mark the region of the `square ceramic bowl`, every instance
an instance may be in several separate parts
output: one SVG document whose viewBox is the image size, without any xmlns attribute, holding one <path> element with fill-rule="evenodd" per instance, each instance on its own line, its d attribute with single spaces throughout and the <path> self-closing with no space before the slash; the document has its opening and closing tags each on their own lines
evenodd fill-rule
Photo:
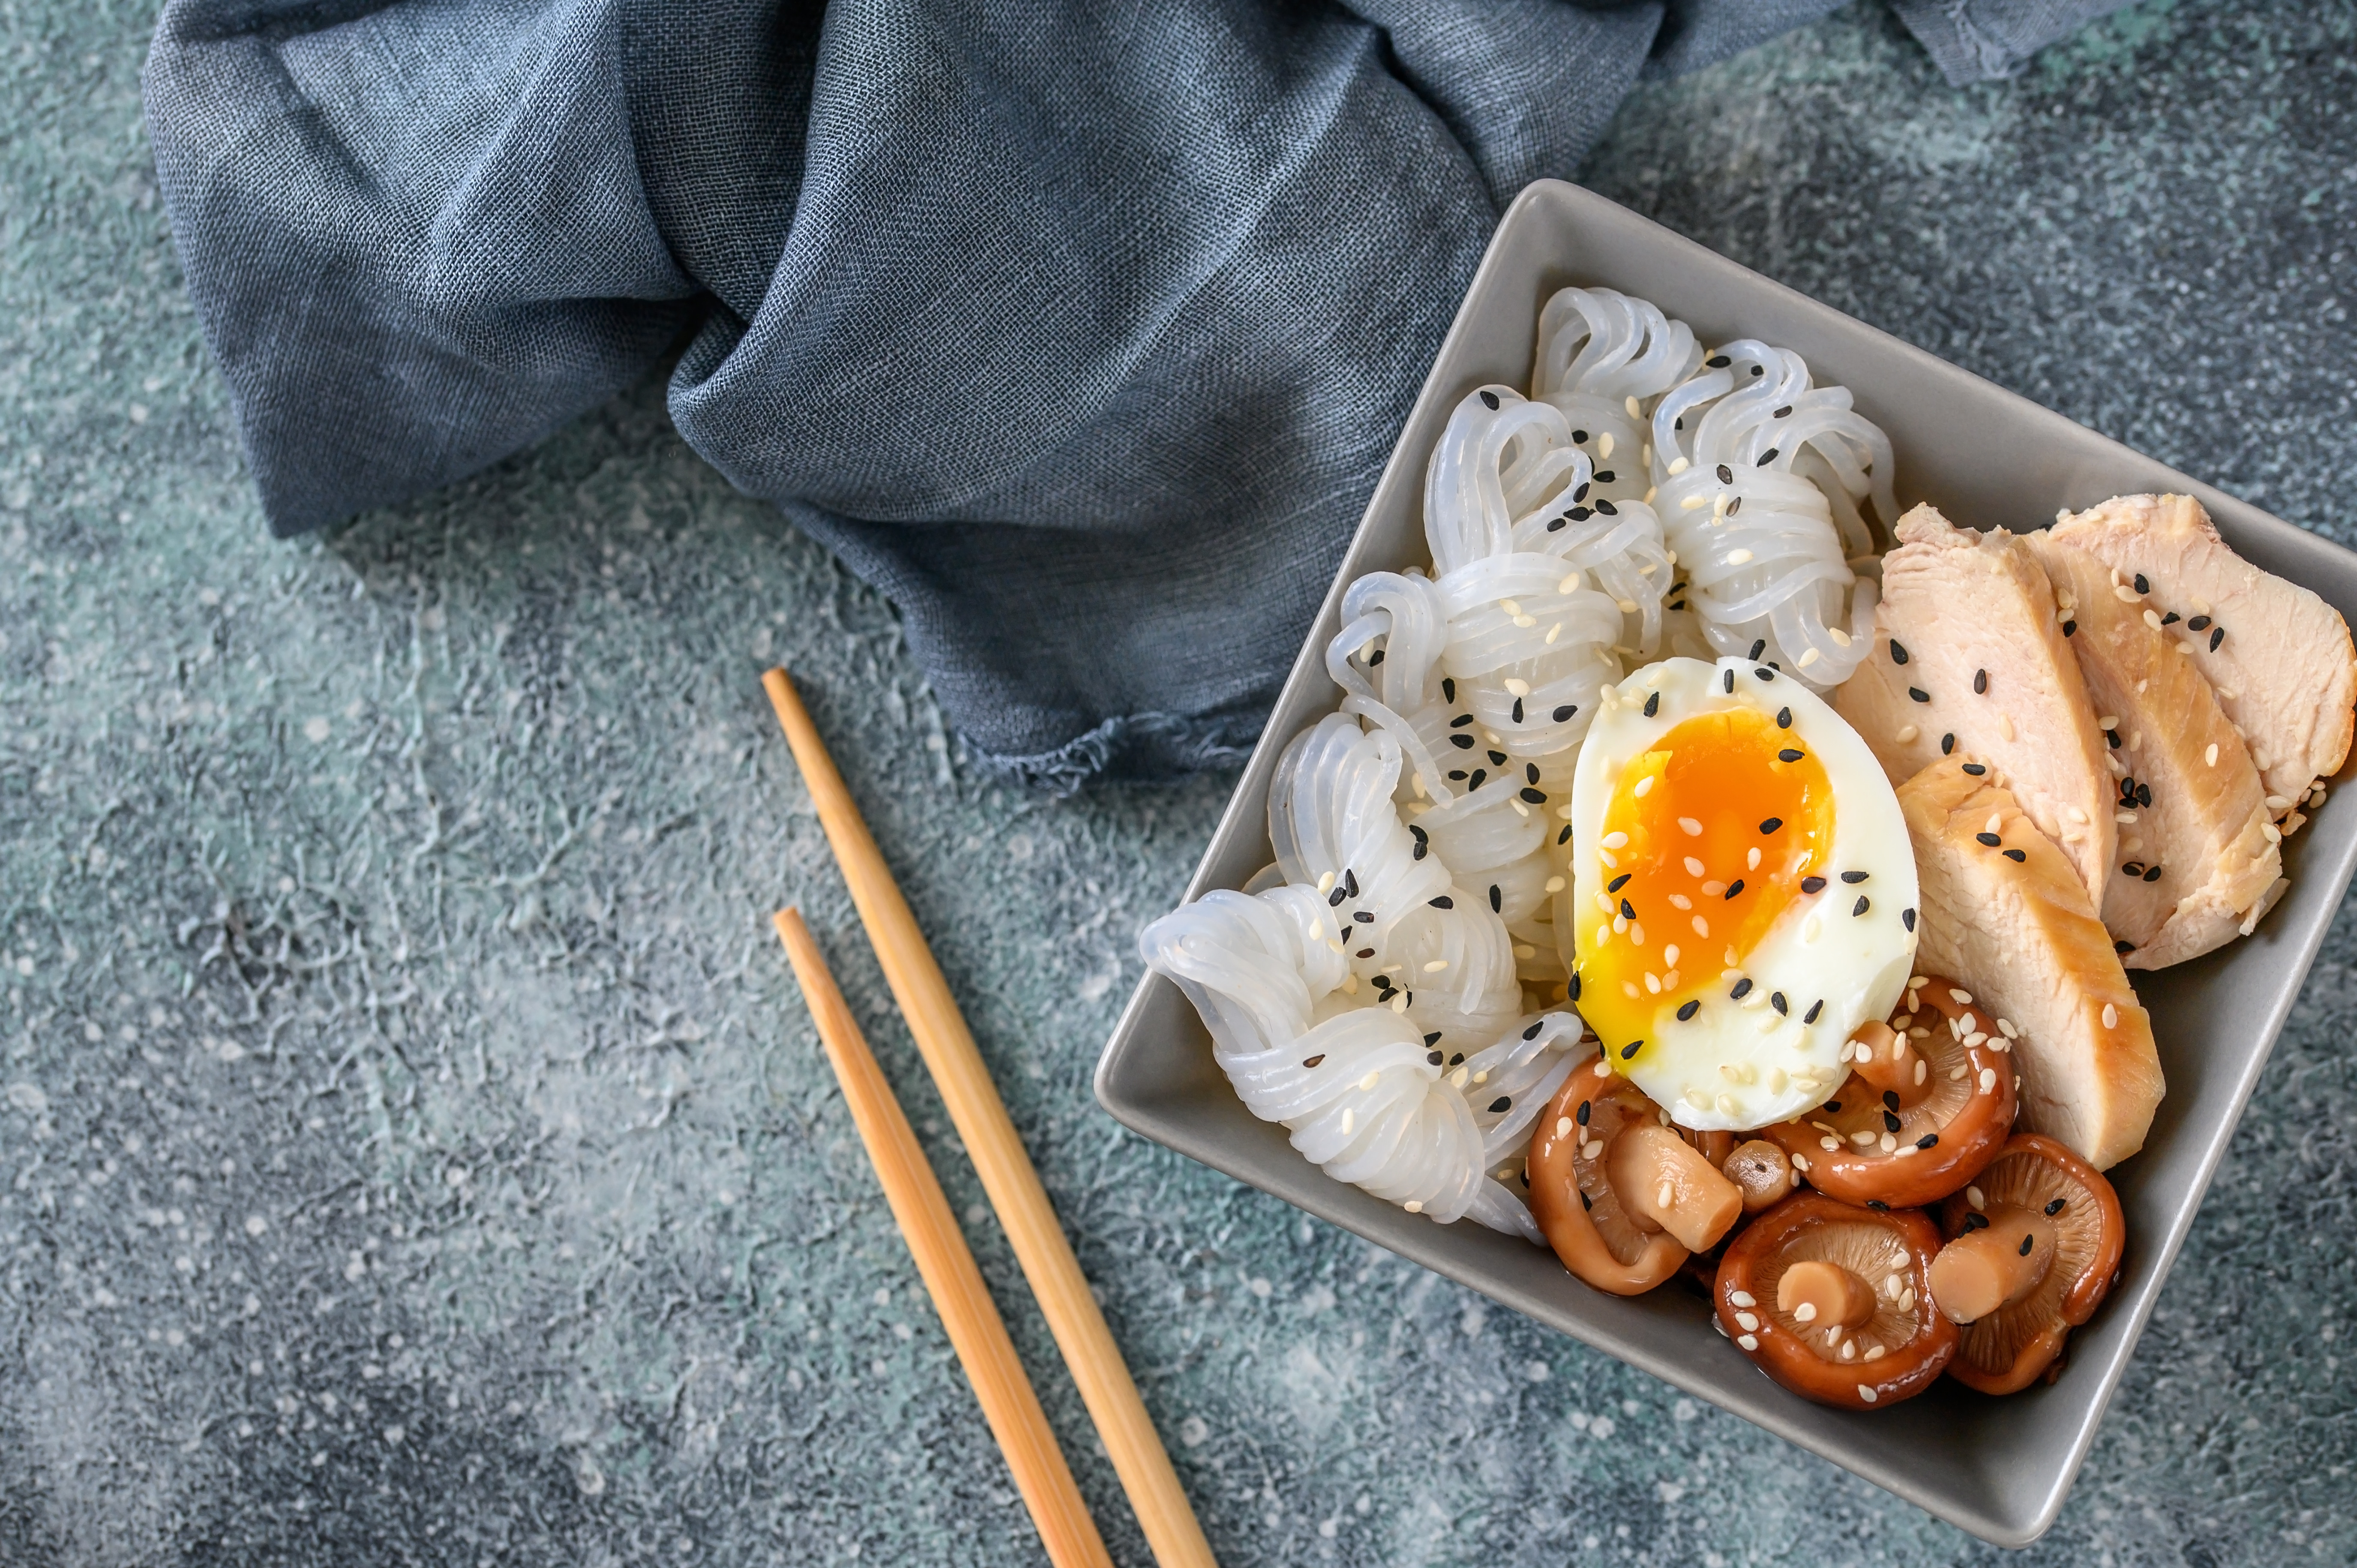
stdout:
<svg viewBox="0 0 2357 1568">
<path fill-rule="evenodd" d="M 1997 1401 L 1947 1381 L 1889 1412 L 1855 1413 L 1806 1403 L 1769 1380 L 1711 1327 L 1703 1298 L 1672 1285 L 1632 1300 L 1590 1290 L 1549 1252 L 1466 1221 L 1443 1227 L 1330 1179 L 1292 1150 L 1282 1128 L 1251 1117 L 1214 1064 L 1209 1036 L 1175 985 L 1150 974 L 1129 1003 L 1097 1069 L 1099 1101 L 1131 1129 L 1385 1247 L 1784 1437 L 1989 1541 L 2017 1547 L 2038 1538 L 2057 1514 L 2357 862 L 2357 792 L 2334 790 L 2309 827 L 2284 845 L 2291 889 L 2252 936 L 2202 959 L 2135 980 L 2150 1012 L 2169 1088 L 2142 1153 L 2111 1171 L 2130 1227 L 2123 1276 L 2104 1309 L 2072 1337 L 2068 1368 L 2055 1383 Z M 1480 383 L 1528 384 L 1540 305 L 1564 285 L 1606 285 L 1648 299 L 1692 325 L 1706 344 L 1753 336 L 1802 352 L 1819 384 L 1840 382 L 1892 438 L 1900 506 L 1931 501 L 1959 524 L 2025 530 L 2117 494 L 2164 490 L 2197 496 L 2233 549 L 2264 568 L 2311 587 L 2357 624 L 2357 556 L 1746 269 L 1581 188 L 1550 180 L 1525 188 L 1500 225 L 1256 749 L 1187 894 L 1237 887 L 1273 858 L 1265 815 L 1269 778 L 1284 743 L 1340 700 L 1322 664 L 1346 584 L 1365 573 L 1427 561 L 1419 505 L 1426 461 L 1455 403 Z"/>
</svg>

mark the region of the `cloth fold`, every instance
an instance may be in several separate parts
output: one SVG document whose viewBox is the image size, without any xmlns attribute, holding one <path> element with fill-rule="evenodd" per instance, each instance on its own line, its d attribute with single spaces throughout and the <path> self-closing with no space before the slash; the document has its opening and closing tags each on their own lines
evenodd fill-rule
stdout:
<svg viewBox="0 0 2357 1568">
<path fill-rule="evenodd" d="M 206 338 L 227 383 L 265 516 L 290 534 L 429 491 L 527 446 L 646 374 L 684 337 L 669 398 L 682 436 L 741 489 L 773 501 L 895 601 L 945 714 L 982 761 L 1055 789 L 1093 776 L 1157 777 L 1238 758 L 1254 739 L 1503 204 L 1532 177 L 1570 175 L 1640 75 L 1693 70 L 1832 9 L 1835 0 L 1685 0 L 1616 6 L 1553 0 L 1358 0 L 1353 7 L 1193 0 L 1118 10 L 1057 0 L 841 0 L 822 9 L 728 0 L 167 0 L 144 81 L 160 185 Z M 1893 0 L 1953 81 L 1998 73 L 2117 0 Z"/>
</svg>

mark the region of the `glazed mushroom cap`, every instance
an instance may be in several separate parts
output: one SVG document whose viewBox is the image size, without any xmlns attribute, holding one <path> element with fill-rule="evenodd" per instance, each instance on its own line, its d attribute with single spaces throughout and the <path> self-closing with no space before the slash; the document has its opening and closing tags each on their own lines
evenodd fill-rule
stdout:
<svg viewBox="0 0 2357 1568">
<path fill-rule="evenodd" d="M 1958 1356 L 1948 1370 L 1958 1380 L 1986 1394 L 2018 1391 L 2047 1371 L 2060 1355 L 2071 1329 L 2086 1322 L 2106 1296 L 2120 1266 L 2126 1230 L 2116 1195 L 2107 1179 L 2065 1144 L 2033 1133 L 2014 1135 L 1966 1188 L 1943 1204 L 1940 1225 L 1948 1241 L 1932 1273 L 1932 1294 L 1944 1316 L 1964 1324 Z"/>
<path fill-rule="evenodd" d="M 1759 1218 L 1727 1245 L 1717 1277 L 1715 1297 L 1719 1321 L 1736 1346 L 1785 1389 L 1818 1402 L 1856 1410 L 1881 1409 L 1912 1397 L 1935 1380 L 1957 1351 L 1958 1330 L 1933 1308 L 1929 1291 L 1929 1268 L 1940 1247 L 1937 1227 L 1920 1211 L 1885 1212 L 1852 1206 L 1816 1193 L 1800 1193 Z"/>
<path fill-rule="evenodd" d="M 2009 1057 L 2010 1040 L 1993 1015 L 1961 987 L 1939 976 L 1915 976 L 1889 1025 L 1868 1024 L 1855 1035 L 1845 1054 L 1854 1069 L 1838 1092 L 1814 1113 L 1764 1130 L 1764 1134 L 1787 1152 L 1811 1186 L 1846 1202 L 1899 1208 L 1927 1205 L 1960 1189 L 1993 1158 L 2009 1134 L 2016 1111 L 2015 1071 Z"/>
<path fill-rule="evenodd" d="M 1790 1196 L 1798 1184 L 1797 1169 L 1782 1147 L 1764 1138 L 1752 1138 L 1733 1148 L 1721 1161 L 1721 1172 L 1741 1191 L 1744 1212 L 1751 1216 L 1764 1211 Z"/>
<path fill-rule="evenodd" d="M 1576 1070 L 1538 1121 L 1526 1164 L 1529 1202 L 1534 1219 L 1566 1269 L 1593 1287 L 1623 1296 L 1643 1294 L 1673 1276 L 1690 1252 L 1715 1245 L 1741 1213 L 1741 1196 L 1735 1187 L 1667 1125 L 1667 1117 L 1642 1091 L 1601 1062 Z"/>
</svg>

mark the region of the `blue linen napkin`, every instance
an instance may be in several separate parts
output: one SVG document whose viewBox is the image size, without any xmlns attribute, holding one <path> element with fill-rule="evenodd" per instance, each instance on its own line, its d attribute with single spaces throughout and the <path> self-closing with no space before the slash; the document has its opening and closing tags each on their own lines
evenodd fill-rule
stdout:
<svg viewBox="0 0 2357 1568">
<path fill-rule="evenodd" d="M 894 600 L 944 711 L 985 764 L 1057 789 L 1092 776 L 1155 777 L 1240 758 L 1255 736 L 1503 204 L 1532 177 L 1571 175 L 1638 76 L 1694 70 L 1834 8 L 1838 0 L 1686 0 L 1617 6 L 1552 0 L 1169 0 L 1132 7 L 1045 0 L 846 0 L 821 8 L 710 0 L 167 0 L 144 81 L 160 183 L 196 307 L 230 392 L 264 513 L 285 535 L 440 487 L 528 445 L 641 377 L 683 340 L 669 398 L 682 436 L 739 488 L 773 501 Z M 1998 75 L 2117 0 L 1892 0 L 1953 81 Z"/>
</svg>

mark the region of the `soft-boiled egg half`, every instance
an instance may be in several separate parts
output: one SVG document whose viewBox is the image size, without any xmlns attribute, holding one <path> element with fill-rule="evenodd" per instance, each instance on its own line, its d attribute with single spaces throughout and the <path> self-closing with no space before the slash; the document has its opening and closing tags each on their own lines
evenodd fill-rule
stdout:
<svg viewBox="0 0 2357 1568">
<path fill-rule="evenodd" d="M 1568 931 L 1574 999 L 1614 1065 L 1683 1125 L 1695 1130 L 1746 1130 L 1789 1119 L 1821 1101 L 1846 1078 L 1846 1041 L 1862 1023 L 1885 1017 L 1904 990 L 1916 946 L 1917 879 L 1909 834 L 1891 785 L 1861 737 L 1818 696 L 1764 663 L 1667 658 L 1608 688 L 1576 768 L 1571 805 L 1573 875 L 1555 918 L 1559 942 Z"/>
</svg>

